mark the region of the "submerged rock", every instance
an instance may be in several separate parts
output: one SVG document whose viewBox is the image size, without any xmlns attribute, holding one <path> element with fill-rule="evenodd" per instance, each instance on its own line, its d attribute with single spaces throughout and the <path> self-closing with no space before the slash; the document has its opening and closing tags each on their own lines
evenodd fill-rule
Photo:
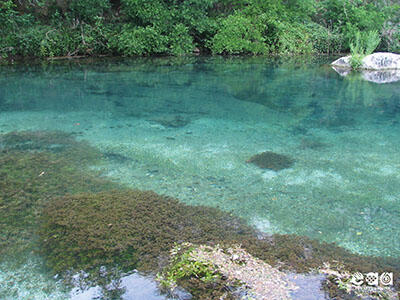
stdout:
<svg viewBox="0 0 400 300">
<path fill-rule="evenodd" d="M 270 151 L 267 151 L 262 153 L 253 156 L 245 162 L 254 164 L 261 168 L 266 169 L 270 169 L 276 171 L 283 170 L 281 169 L 289 168 L 293 165 L 294 161 L 293 159 L 288 156 L 276 153 Z"/>
<path fill-rule="evenodd" d="M 333 68 L 340 76 L 345 77 L 351 73 L 351 69 L 347 68 L 338 67 L 336 66 L 332 66 L 332 70 Z"/>
<path fill-rule="evenodd" d="M 296 286 L 288 280 L 286 274 L 282 272 L 261 260 L 256 258 L 237 245 L 232 247 L 224 248 L 219 246 L 195 245 L 189 243 L 185 243 L 175 247 L 171 251 L 171 264 L 165 268 L 163 272 L 159 277 L 161 284 L 167 288 L 176 289 L 176 284 L 186 284 L 192 290 L 200 287 L 205 283 L 214 284 L 221 293 L 219 294 L 210 294 L 207 299 L 224 299 L 280 299 L 278 300 L 290 299 L 290 291 L 295 290 Z"/>
<path fill-rule="evenodd" d="M 386 83 L 390 83 L 400 81 L 400 69 L 398 70 L 363 70 L 359 73 L 354 74 L 351 69 L 336 67 L 334 66 L 332 67 L 340 76 L 345 77 L 351 74 L 356 76 L 358 78 L 368 81 L 380 84 Z"/>
<path fill-rule="evenodd" d="M 379 52 L 365 56 L 362 60 L 362 64 L 360 69 L 373 70 L 395 70 L 400 69 L 400 54 L 389 53 L 383 52 Z M 350 59 L 351 61 L 351 56 L 345 56 L 347 57 L 342 57 L 338 59 L 331 63 L 332 66 L 342 68 L 351 68 Z"/>
</svg>

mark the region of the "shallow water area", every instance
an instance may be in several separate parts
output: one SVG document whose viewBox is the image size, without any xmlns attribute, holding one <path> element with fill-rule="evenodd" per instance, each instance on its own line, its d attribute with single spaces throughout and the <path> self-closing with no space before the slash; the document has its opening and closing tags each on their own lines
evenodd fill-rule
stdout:
<svg viewBox="0 0 400 300">
<path fill-rule="evenodd" d="M 329 67 L 330 58 L 307 58 L 295 60 L 256 58 L 189 58 L 81 61 L 25 66 L 0 66 L 0 133 L 5 134 L 14 131 L 38 131 L 57 130 L 71 134 L 78 139 L 87 141 L 103 154 L 103 163 L 95 168 L 114 181 L 133 187 L 175 197 L 186 204 L 218 207 L 242 217 L 261 230 L 270 233 L 292 233 L 338 244 L 354 252 L 367 255 L 400 257 L 400 155 L 400 82 L 378 84 L 358 78 L 343 78 Z M 267 151 L 288 156 L 294 164 L 280 170 L 263 169 L 247 162 L 252 156 Z"/>
</svg>

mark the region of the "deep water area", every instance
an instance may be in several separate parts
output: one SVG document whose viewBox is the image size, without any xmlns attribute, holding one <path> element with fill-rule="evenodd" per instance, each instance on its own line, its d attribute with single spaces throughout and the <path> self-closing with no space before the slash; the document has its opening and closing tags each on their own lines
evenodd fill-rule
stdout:
<svg viewBox="0 0 400 300">
<path fill-rule="evenodd" d="M 318 242 L 334 243 L 344 250 L 324 244 L 319 251 L 321 258 L 289 263 L 297 271 L 316 266 L 336 253 L 341 260 L 354 255 L 375 256 L 396 262 L 400 256 L 400 82 L 381 84 L 365 81 L 358 76 L 342 77 L 329 67 L 332 57 L 270 58 L 221 58 L 184 57 L 178 58 L 104 59 L 65 61 L 37 64 L 0 65 L 0 284 L 0 299 L 91 299 L 101 292 L 92 287 L 91 291 L 69 290 L 54 273 L 61 274 L 70 268 L 76 271 L 97 265 L 120 265 L 124 274 L 118 282 L 127 289 L 119 295 L 123 299 L 140 299 L 128 286 L 147 285 L 147 299 L 164 299 L 150 279 L 139 274 L 133 269 L 152 269 L 175 242 L 240 241 L 253 254 L 273 264 L 284 256 L 282 250 L 261 251 L 254 229 L 267 235 L 278 234 L 275 244 L 295 253 L 299 243 L 319 250 Z M 355 262 L 366 263 L 363 259 L 351 261 L 351 270 L 358 271 Z M 153 242 L 161 246 L 155 250 Z"/>
</svg>

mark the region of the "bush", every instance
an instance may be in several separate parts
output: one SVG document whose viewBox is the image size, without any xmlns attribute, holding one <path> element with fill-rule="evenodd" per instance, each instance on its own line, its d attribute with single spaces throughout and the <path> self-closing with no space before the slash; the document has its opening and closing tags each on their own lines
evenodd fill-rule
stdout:
<svg viewBox="0 0 400 300">
<path fill-rule="evenodd" d="M 213 53 L 220 54 L 224 53 L 227 54 L 239 54 L 243 53 L 264 54 L 268 52 L 268 48 L 266 44 L 266 40 L 263 36 L 263 32 L 266 27 L 257 17 L 251 19 L 240 14 L 236 14 L 230 16 L 222 21 L 219 31 L 217 33 L 211 41 L 210 46 Z"/>
<path fill-rule="evenodd" d="M 71 16 L 87 23 L 93 24 L 96 22 L 97 18 L 103 16 L 105 10 L 109 9 L 110 5 L 109 0 L 84 0 L 86 1 L 78 0 L 71 0 L 69 6 Z"/>
<path fill-rule="evenodd" d="M 379 7 L 379 1 L 365 1 L 357 0 L 353 1 L 343 0 L 325 0 L 319 2 L 318 21 L 327 27 L 342 34 L 344 39 L 343 50 L 347 51 L 350 47 L 350 44 L 358 31 L 381 31 L 382 28 L 385 21 L 390 18 L 392 13 L 385 9 Z"/>
<path fill-rule="evenodd" d="M 276 20 L 269 23 L 268 22 L 268 26 L 271 27 L 274 33 L 270 39 L 272 45 L 273 52 L 281 54 L 305 54 L 310 53 L 314 50 L 310 39 L 310 35 L 306 27 L 300 23 L 296 23 L 292 24 L 288 22 L 283 22 Z"/>
<path fill-rule="evenodd" d="M 321 25 L 314 23 L 310 23 L 306 25 L 310 34 L 310 39 L 313 47 L 313 51 L 319 53 L 327 53 L 329 54 L 334 53 L 338 53 L 341 51 L 343 43 L 343 37 L 340 33 L 332 31 L 326 28 Z"/>
<path fill-rule="evenodd" d="M 400 53 L 400 22 L 397 24 L 395 24 L 388 22 L 384 27 L 382 31 L 382 45 L 384 45 L 384 49 L 387 51 L 396 53 Z"/>
<path fill-rule="evenodd" d="M 181 24 L 176 24 L 178 25 L 175 25 L 172 31 L 168 37 L 168 49 L 169 47 L 168 53 L 177 56 L 186 54 L 192 52 L 194 48 L 193 39 L 190 35 L 188 29 L 185 25 Z"/>
<path fill-rule="evenodd" d="M 154 26 L 140 27 L 134 27 L 127 25 L 122 28 L 120 35 L 111 40 L 111 44 L 118 50 L 118 52 L 125 56 L 141 55 L 145 55 L 150 53 L 157 54 L 166 53 L 168 49 L 167 46 L 167 37 L 160 34 Z"/>
<path fill-rule="evenodd" d="M 217 54 L 258 54 L 275 53 L 279 54 L 330 53 L 348 51 L 357 32 L 380 31 L 383 42 L 380 49 L 388 51 L 400 51 L 400 17 L 398 13 L 400 6 L 393 1 L 379 0 L 374 1 L 350 0 L 272 0 L 266 1 L 254 0 L 85 0 L 4 0 L 0 2 L 0 55 L 45 56 L 86 55 L 102 54 L 143 55 L 163 54 L 170 55 L 182 55 L 191 52 L 195 46 L 205 52 L 211 51 Z"/>
</svg>

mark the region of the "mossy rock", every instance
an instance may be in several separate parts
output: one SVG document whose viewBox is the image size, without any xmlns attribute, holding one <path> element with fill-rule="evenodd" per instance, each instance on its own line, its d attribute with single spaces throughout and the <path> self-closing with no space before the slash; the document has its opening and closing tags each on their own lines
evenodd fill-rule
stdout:
<svg viewBox="0 0 400 300">
<path fill-rule="evenodd" d="M 270 169 L 275 171 L 279 171 L 286 168 L 290 168 L 294 163 L 294 160 L 288 156 L 281 154 L 275 153 L 270 151 L 267 151 L 262 153 L 253 156 L 245 162 L 254 164 L 259 167 L 263 169 Z"/>
</svg>

